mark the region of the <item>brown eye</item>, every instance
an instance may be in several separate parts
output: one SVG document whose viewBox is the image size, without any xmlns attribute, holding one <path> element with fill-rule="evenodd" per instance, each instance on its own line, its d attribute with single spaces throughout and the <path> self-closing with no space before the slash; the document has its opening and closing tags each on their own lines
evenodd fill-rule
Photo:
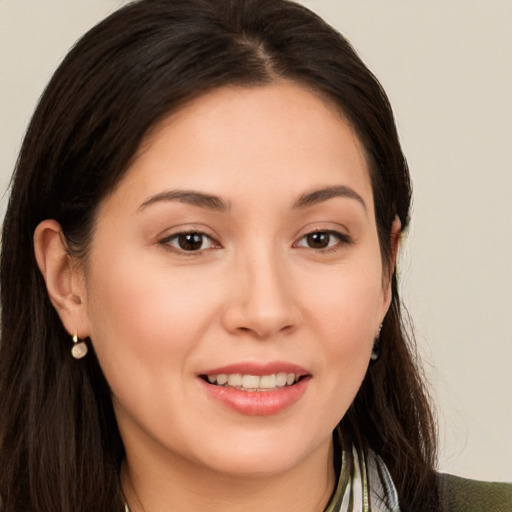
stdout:
<svg viewBox="0 0 512 512">
<path fill-rule="evenodd" d="M 348 236 L 335 231 L 315 231 L 305 235 L 297 242 L 296 246 L 311 249 L 317 250 L 334 249 L 341 245 L 350 243 L 350 240 Z"/>
<path fill-rule="evenodd" d="M 203 235 L 196 233 L 188 233 L 186 234 L 182 234 L 178 235 L 177 241 L 180 249 L 187 251 L 196 251 L 201 249 L 203 244 Z"/>
<path fill-rule="evenodd" d="M 200 232 L 184 232 L 175 234 L 162 240 L 161 244 L 170 246 L 179 252 L 198 252 L 202 250 L 213 248 L 215 245 L 210 236 Z"/>
<path fill-rule="evenodd" d="M 314 249 L 323 249 L 328 247 L 332 238 L 332 234 L 327 232 L 317 232 L 306 235 L 307 246 Z"/>
</svg>

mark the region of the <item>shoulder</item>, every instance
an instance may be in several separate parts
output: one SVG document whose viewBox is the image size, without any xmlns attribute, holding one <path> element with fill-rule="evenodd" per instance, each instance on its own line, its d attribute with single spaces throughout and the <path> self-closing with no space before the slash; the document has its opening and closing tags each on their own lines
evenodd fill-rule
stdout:
<svg viewBox="0 0 512 512">
<path fill-rule="evenodd" d="M 453 475 L 443 474 L 439 474 L 439 485 L 442 498 L 443 508 L 444 512 L 512 512 L 512 483 L 485 482 L 467 479 Z"/>
</svg>

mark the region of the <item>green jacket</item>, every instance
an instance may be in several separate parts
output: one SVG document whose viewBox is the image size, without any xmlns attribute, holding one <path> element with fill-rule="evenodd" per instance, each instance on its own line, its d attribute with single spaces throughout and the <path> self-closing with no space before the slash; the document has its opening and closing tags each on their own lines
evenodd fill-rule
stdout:
<svg viewBox="0 0 512 512">
<path fill-rule="evenodd" d="M 442 498 L 443 512 L 512 512 L 512 483 L 506 483 L 486 482 L 466 479 L 452 475 L 442 474 L 440 477 L 440 489 Z"/>
</svg>

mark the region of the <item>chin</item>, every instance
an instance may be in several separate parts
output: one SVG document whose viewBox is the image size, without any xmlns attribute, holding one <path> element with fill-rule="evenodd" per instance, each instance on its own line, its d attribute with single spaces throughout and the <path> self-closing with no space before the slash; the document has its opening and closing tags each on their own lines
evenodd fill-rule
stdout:
<svg viewBox="0 0 512 512">
<path fill-rule="evenodd" d="M 331 432 L 320 442 L 309 439 L 299 439 L 292 434 L 284 432 L 277 432 L 272 435 L 257 434 L 236 439 L 236 436 L 227 436 L 223 441 L 230 440 L 229 446 L 215 446 L 211 441 L 208 448 L 202 455 L 203 463 L 214 471 L 228 475 L 242 478 L 246 477 L 259 478 L 270 477 L 285 473 L 300 465 L 302 461 L 314 456 L 315 453 L 322 452 L 329 449 L 331 441 Z"/>
<path fill-rule="evenodd" d="M 211 461 L 208 461 L 209 469 L 231 478 L 268 478 L 277 476 L 288 472 L 300 462 L 296 459 L 297 453 L 292 457 L 287 457 L 286 454 L 273 454 L 270 458 L 267 453 L 263 454 L 249 454 L 243 458 L 235 454 L 230 458 L 225 458 L 221 460 L 217 460 L 215 465 L 211 466 Z"/>
</svg>

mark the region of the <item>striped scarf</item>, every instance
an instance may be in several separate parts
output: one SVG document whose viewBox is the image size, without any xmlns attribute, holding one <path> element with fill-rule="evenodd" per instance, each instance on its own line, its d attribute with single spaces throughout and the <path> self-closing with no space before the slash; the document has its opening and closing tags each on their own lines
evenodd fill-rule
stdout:
<svg viewBox="0 0 512 512">
<path fill-rule="evenodd" d="M 358 452 L 349 438 L 336 430 L 334 437 L 334 443 L 335 455 L 341 453 L 341 461 L 335 461 L 335 466 L 341 466 L 337 470 L 339 476 L 335 490 L 325 512 L 400 512 L 397 492 L 387 468 L 381 458 L 372 451 L 366 456 Z"/>
</svg>

